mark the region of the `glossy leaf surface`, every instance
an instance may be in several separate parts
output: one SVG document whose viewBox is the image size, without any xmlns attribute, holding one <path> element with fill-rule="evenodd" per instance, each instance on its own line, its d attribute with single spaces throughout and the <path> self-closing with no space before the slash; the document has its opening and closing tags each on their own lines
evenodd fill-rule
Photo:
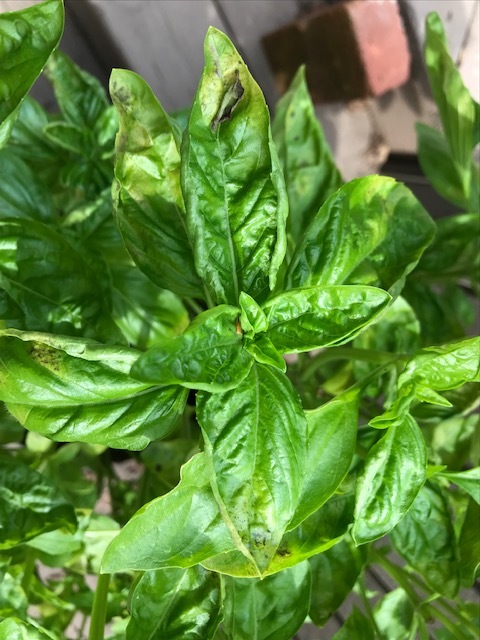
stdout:
<svg viewBox="0 0 480 640">
<path fill-rule="evenodd" d="M 170 567 L 189 568 L 212 556 L 234 550 L 235 546 L 228 529 L 221 516 L 210 485 L 204 454 L 198 454 L 182 467 L 181 482 L 170 492 L 144 505 L 129 521 L 107 549 L 102 565 L 102 571 L 106 573 L 129 570 L 138 570 L 147 571 Z"/>
<path fill-rule="evenodd" d="M 408 189 L 390 178 L 378 176 L 355 179 L 345 185 L 327 200 L 307 229 L 293 256 L 286 275 L 287 288 L 306 286 L 324 286 L 344 284 L 361 284 L 377 286 L 389 290 L 396 296 L 403 286 L 404 278 L 415 266 L 434 235 L 435 225 L 424 209 Z"/>
<path fill-rule="evenodd" d="M 43 629 L 41 629 L 15 617 L 10 617 L 0 621 L 0 640 L 55 640 L 55 636 Z"/>
<path fill-rule="evenodd" d="M 313 104 L 309 94 L 305 76 L 305 68 L 301 67 L 297 73 L 288 90 L 277 104 L 272 127 L 274 140 L 278 150 L 285 177 L 290 209 L 288 220 L 289 229 L 295 241 L 299 240 L 302 234 L 320 207 L 344 182 L 335 164 L 321 126 L 316 116 Z"/>
<path fill-rule="evenodd" d="M 190 568 L 172 568 L 146 572 L 135 587 L 131 599 L 131 618 L 127 628 L 126 640 L 211 640 L 221 619 L 220 606 L 220 580 L 218 575 L 208 572 L 198 565 Z"/>
<path fill-rule="evenodd" d="M 129 251 L 139 268 L 157 284 L 180 295 L 202 297 L 202 287 L 193 264 L 192 250 L 187 233 L 183 198 L 180 185 L 180 133 L 177 127 L 165 112 L 147 84 L 141 77 L 132 72 L 117 69 L 112 72 L 110 83 L 110 92 L 120 120 L 120 128 L 115 145 L 115 172 L 114 199 L 117 221 Z"/>
<path fill-rule="evenodd" d="M 480 504 L 480 467 L 476 467 L 462 472 L 442 472 L 441 475 L 460 487 L 465 491 L 474 499 L 477 504 Z"/>
<path fill-rule="evenodd" d="M 335 492 L 349 470 L 355 450 L 358 419 L 358 396 L 354 391 L 349 394 L 344 394 L 312 411 L 306 411 L 308 435 L 308 451 L 305 478 L 299 505 L 288 528 L 294 528 L 299 524 L 309 515 L 321 507 Z"/>
<path fill-rule="evenodd" d="M 186 400 L 186 391 L 178 387 L 156 388 L 131 378 L 128 371 L 140 352 L 116 347 L 108 347 L 95 342 L 40 333 L 6 330 L 0 332 L 0 396 L 13 414 L 26 428 L 56 440 L 89 442 L 129 449 L 142 449 L 152 440 L 165 436 L 175 425 L 182 415 Z"/>
<path fill-rule="evenodd" d="M 441 491 L 428 482 L 422 488 L 406 515 L 395 527 L 391 532 L 391 539 L 397 551 L 407 562 L 411 566 L 416 569 L 431 588 L 449 598 L 454 598 L 457 594 L 459 586 L 458 554 L 451 514 L 446 500 Z"/>
<path fill-rule="evenodd" d="M 374 613 L 375 622 L 378 628 L 384 637 L 390 640 L 415 640 L 417 637 L 417 631 L 414 617 L 415 609 L 408 596 L 403 589 L 399 588 L 386 594 L 380 602 L 375 606 Z"/>
<path fill-rule="evenodd" d="M 391 299 L 390 295 L 381 289 L 359 286 L 333 286 L 331 287 L 307 287 L 284 292 L 269 300 L 264 306 L 268 322 L 267 336 L 281 353 L 295 353 L 312 350 L 321 347 L 338 345 L 351 339 L 375 318 L 387 306 Z"/>
<path fill-rule="evenodd" d="M 59 0 L 49 0 L 19 11 L 1 14 L 0 19 L 0 93 L 2 97 L 0 104 L 0 125 L 16 109 L 28 92 L 39 75 L 53 50 L 57 46 L 63 31 L 64 15 L 63 2 Z"/>
<path fill-rule="evenodd" d="M 238 325 L 239 309 L 225 305 L 220 305 L 201 314 L 190 324 L 183 334 L 172 340 L 164 340 L 142 355 L 132 368 L 132 375 L 139 379 L 162 385 L 179 384 L 189 388 L 217 391 L 231 389 L 238 385 L 248 373 L 254 359 L 247 350 L 243 348 L 243 337 Z"/>
<path fill-rule="evenodd" d="M 290 382 L 284 374 L 268 366 L 254 363 L 248 376 L 234 390 L 210 395 L 203 393 L 197 395 L 197 417 L 204 435 L 206 453 L 212 466 L 214 484 L 223 512 L 245 548 L 245 555 L 250 554 L 262 574 L 271 560 L 296 509 L 301 495 L 307 455 L 307 431 L 306 422 L 299 398 Z"/>
<path fill-rule="evenodd" d="M 312 578 L 312 592 L 309 616 L 317 626 L 323 626 L 332 615 L 339 607 L 351 591 L 361 571 L 366 558 L 366 547 L 356 547 L 351 538 L 347 536 L 329 549 L 311 558 L 310 563 Z"/>
<path fill-rule="evenodd" d="M 303 563 L 262 580 L 226 578 L 223 627 L 228 640 L 290 640 L 302 624 L 308 612 L 311 585 L 310 572 L 308 563 Z"/>
<path fill-rule="evenodd" d="M 426 468 L 427 458 L 425 441 L 418 426 L 409 414 L 405 414 L 402 418 L 392 423 L 385 434 L 370 450 L 366 458 L 364 471 L 357 484 L 357 500 L 355 512 L 355 522 L 352 533 L 357 545 L 372 541 L 386 534 L 403 518 L 415 499 L 426 478 Z"/>
<path fill-rule="evenodd" d="M 6 457 L 2 457 L 0 461 L 0 549 L 8 549 L 25 542 L 44 532 L 64 527 L 74 532 L 77 524 L 73 506 L 59 493 L 57 488 L 43 476 L 17 460 Z"/>
<path fill-rule="evenodd" d="M 277 154 L 271 138 L 268 109 L 261 91 L 228 37 L 211 26 L 205 40 L 205 67 L 193 105 L 182 149 L 182 184 L 186 205 L 189 231 L 193 242 L 196 268 L 217 303 L 237 304 L 241 290 L 261 302 L 275 285 L 276 275 L 286 250 L 285 228 L 288 206 L 284 181 Z"/>
</svg>

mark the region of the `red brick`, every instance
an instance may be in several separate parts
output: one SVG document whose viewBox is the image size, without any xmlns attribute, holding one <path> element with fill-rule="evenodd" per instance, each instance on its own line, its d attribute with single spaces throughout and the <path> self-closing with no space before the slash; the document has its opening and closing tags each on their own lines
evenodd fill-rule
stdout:
<svg viewBox="0 0 480 640">
<path fill-rule="evenodd" d="M 410 56 L 407 40 L 396 0 L 347 0 L 334 5 L 324 6 L 279 30 L 267 35 L 263 40 L 264 49 L 271 65 L 279 90 L 284 92 L 300 64 L 306 64 L 309 86 L 315 102 L 346 101 L 381 95 L 405 83 L 409 78 Z"/>
</svg>

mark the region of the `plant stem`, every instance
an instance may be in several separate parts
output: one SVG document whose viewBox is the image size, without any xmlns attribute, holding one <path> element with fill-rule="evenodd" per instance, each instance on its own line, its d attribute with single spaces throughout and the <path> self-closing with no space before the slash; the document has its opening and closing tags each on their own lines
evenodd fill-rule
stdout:
<svg viewBox="0 0 480 640">
<path fill-rule="evenodd" d="M 203 312 L 205 310 L 193 299 L 185 296 L 184 301 L 189 308 L 197 315 Z"/>
<path fill-rule="evenodd" d="M 28 596 L 31 580 L 33 576 L 35 569 L 35 561 L 36 553 L 34 548 L 27 547 L 25 563 L 24 572 L 21 583 L 21 585 L 26 595 Z"/>
<path fill-rule="evenodd" d="M 366 594 L 365 583 L 365 575 L 363 574 L 358 582 L 360 593 L 361 598 L 366 614 L 370 620 L 375 631 L 376 636 L 381 640 L 386 640 L 385 637 L 379 628 L 376 622 L 370 603 Z"/>
<path fill-rule="evenodd" d="M 104 636 L 106 616 L 108 590 L 110 579 L 110 574 L 100 574 L 98 578 L 92 609 L 91 620 L 88 640 L 103 640 Z"/>
</svg>

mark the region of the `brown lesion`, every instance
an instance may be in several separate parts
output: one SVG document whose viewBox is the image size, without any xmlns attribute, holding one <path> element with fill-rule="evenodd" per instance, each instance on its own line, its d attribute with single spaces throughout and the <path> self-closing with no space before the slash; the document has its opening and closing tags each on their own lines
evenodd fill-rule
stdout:
<svg viewBox="0 0 480 640">
<path fill-rule="evenodd" d="M 223 122 L 228 121 L 231 117 L 233 111 L 242 98 L 244 93 L 244 88 L 239 77 L 239 70 L 235 69 L 235 81 L 229 86 L 224 95 L 219 109 L 213 119 L 211 125 L 213 131 L 216 131 L 219 125 Z"/>
<path fill-rule="evenodd" d="M 61 353 L 57 350 L 47 345 L 35 342 L 32 342 L 29 354 L 30 358 L 43 367 L 55 372 L 59 372 L 61 359 Z"/>
</svg>

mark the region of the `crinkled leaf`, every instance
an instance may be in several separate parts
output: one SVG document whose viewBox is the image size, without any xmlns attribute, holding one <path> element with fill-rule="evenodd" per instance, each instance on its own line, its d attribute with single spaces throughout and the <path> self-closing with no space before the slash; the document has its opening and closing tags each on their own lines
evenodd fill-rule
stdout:
<svg viewBox="0 0 480 640">
<path fill-rule="evenodd" d="M 215 394 L 197 394 L 197 415 L 204 437 L 206 454 L 212 466 L 213 482 L 222 512 L 232 529 L 241 541 L 245 555 L 253 558 L 261 574 L 266 570 L 298 505 L 302 489 L 307 453 L 307 431 L 305 417 L 297 394 L 287 377 L 282 373 L 268 366 L 255 363 L 247 376 L 234 390 Z"/>
<path fill-rule="evenodd" d="M 345 284 L 361 284 L 378 286 L 388 290 L 395 296 L 401 291 L 405 278 L 413 269 L 434 235 L 435 225 L 419 202 L 405 186 L 390 178 L 378 176 L 372 176 L 354 180 L 343 186 L 326 201 L 308 227 L 291 260 L 286 276 L 287 288 L 306 286 L 325 286 Z"/>
<path fill-rule="evenodd" d="M 111 317 L 106 297 L 94 269 L 63 237 L 52 228 L 41 222 L 25 218 L 9 219 L 0 220 L 0 286 L 22 311 L 24 320 L 16 325 L 30 330 L 49 331 L 70 335 L 81 335 L 111 342 L 122 341 L 121 335 Z"/>
<path fill-rule="evenodd" d="M 335 492 L 349 470 L 355 450 L 358 420 L 358 393 L 351 392 L 343 394 L 321 406 L 315 410 L 306 412 L 308 435 L 308 451 L 305 478 L 299 505 L 288 528 L 294 528 L 299 524 L 309 515 L 321 507 Z"/>
<path fill-rule="evenodd" d="M 449 598 L 454 598 L 458 592 L 459 584 L 458 554 L 451 514 L 446 500 L 441 491 L 432 484 L 427 483 L 422 488 L 405 516 L 395 527 L 390 534 L 393 543 L 398 553 L 403 556 L 407 563 L 419 572 L 422 577 L 433 590 Z"/>
<path fill-rule="evenodd" d="M 59 489 L 39 473 L 29 468 L 18 460 L 3 456 L 0 462 L 0 549 L 8 549 L 27 541 L 44 532 L 64 527 L 74 532 L 77 523 L 73 506 L 59 493 Z"/>
<path fill-rule="evenodd" d="M 196 267 L 214 299 L 219 303 L 238 304 L 240 292 L 244 291 L 260 302 L 275 285 L 277 272 L 286 252 L 285 222 L 288 210 L 288 204 L 284 181 L 277 154 L 271 138 L 268 109 L 261 91 L 228 37 L 211 26 L 205 40 L 205 67 L 191 112 L 182 150 L 182 184 L 186 205 L 189 232 L 193 241 Z"/>
<path fill-rule="evenodd" d="M 248 373 L 254 359 L 247 350 L 243 348 L 243 336 L 238 323 L 239 309 L 225 305 L 220 305 L 201 314 L 188 326 L 184 333 L 172 340 L 165 340 L 150 349 L 138 359 L 132 369 L 132 375 L 136 378 L 158 384 L 180 384 L 188 388 L 218 391 L 232 389 L 240 383 Z"/>
<path fill-rule="evenodd" d="M 412 417 L 407 413 L 390 425 L 386 433 L 370 450 L 366 458 L 364 471 L 357 483 L 357 501 L 355 511 L 355 522 L 352 533 L 357 544 L 373 541 L 389 532 L 403 518 L 415 499 L 426 478 L 427 455 L 425 442 L 422 433 Z"/>
<path fill-rule="evenodd" d="M 225 592 L 223 629 L 228 640 L 290 640 L 303 623 L 307 615 L 310 599 L 311 581 L 309 565 L 305 562 L 262 580 L 225 578 Z"/>
<path fill-rule="evenodd" d="M 409 597 L 402 588 L 397 588 L 384 596 L 380 602 L 375 606 L 374 613 L 375 622 L 383 637 L 389 640 L 416 640 L 417 636 L 417 630 L 414 617 L 415 609 Z"/>
<path fill-rule="evenodd" d="M 474 499 L 477 504 L 480 504 L 480 467 L 476 467 L 462 472 L 442 472 L 441 475 L 449 480 L 463 489 Z"/>
<path fill-rule="evenodd" d="M 213 637 L 221 619 L 220 606 L 220 581 L 218 575 L 207 571 L 198 565 L 190 568 L 170 568 L 146 572 L 135 586 L 131 599 L 131 616 L 127 629 L 126 640 L 209 640 Z"/>
<path fill-rule="evenodd" d="M 60 51 L 55 51 L 49 60 L 45 72 L 53 87 L 57 102 L 66 121 L 72 123 L 76 128 L 92 130 L 102 114 L 109 106 L 105 91 L 98 79 L 81 69 L 66 55 Z"/>
<path fill-rule="evenodd" d="M 63 31 L 64 17 L 63 1 L 59 0 L 46 0 L 46 1 L 19 11 L 2 13 L 0 19 L 0 124 L 12 114 L 26 95 L 41 72 L 50 55 L 59 42 Z"/>
<path fill-rule="evenodd" d="M 321 126 L 316 116 L 305 79 L 305 68 L 301 66 L 285 95 L 277 103 L 272 127 L 272 131 L 284 172 L 290 208 L 288 220 L 289 229 L 295 241 L 299 240 L 302 234 L 320 207 L 344 182 L 336 166 Z"/>
<path fill-rule="evenodd" d="M 163 437 L 170 432 L 182 415 L 186 400 L 186 391 L 178 387 L 154 388 L 148 383 L 142 383 L 130 377 L 129 371 L 140 352 L 118 347 L 109 347 L 92 341 L 31 332 L 20 332 L 13 330 L 0 331 L 0 397 L 20 423 L 28 429 L 60 441 L 82 441 L 135 450 L 144 448 L 151 440 Z"/>
<path fill-rule="evenodd" d="M 116 152 L 114 198 L 117 221 L 129 251 L 139 268 L 158 285 L 180 295 L 203 297 L 202 286 L 193 266 L 192 248 L 187 234 L 184 204 L 180 183 L 180 131 L 164 110 L 145 81 L 133 72 L 116 69 L 111 73 L 110 92 L 120 120 L 120 126 L 115 145 Z"/>
<path fill-rule="evenodd" d="M 390 295 L 381 289 L 361 286 L 343 286 L 319 287 L 315 286 L 291 290 L 280 294 L 269 300 L 264 306 L 268 322 L 267 336 L 281 353 L 295 353 L 312 350 L 321 347 L 338 345 L 350 340 L 378 316 L 391 300 Z"/>
<path fill-rule="evenodd" d="M 312 576 L 312 592 L 309 616 L 317 626 L 323 626 L 332 615 L 340 606 L 352 589 L 359 575 L 366 560 L 366 547 L 357 547 L 348 535 L 332 547 L 310 559 L 310 564 Z"/>
<path fill-rule="evenodd" d="M 222 518 L 210 485 L 204 453 L 196 455 L 182 467 L 180 483 L 170 492 L 144 505 L 128 522 L 106 550 L 102 565 L 102 571 L 108 573 L 117 571 L 134 570 L 146 571 L 170 567 L 191 567 L 210 557 L 235 549 L 235 545 L 227 527 Z"/>
</svg>

